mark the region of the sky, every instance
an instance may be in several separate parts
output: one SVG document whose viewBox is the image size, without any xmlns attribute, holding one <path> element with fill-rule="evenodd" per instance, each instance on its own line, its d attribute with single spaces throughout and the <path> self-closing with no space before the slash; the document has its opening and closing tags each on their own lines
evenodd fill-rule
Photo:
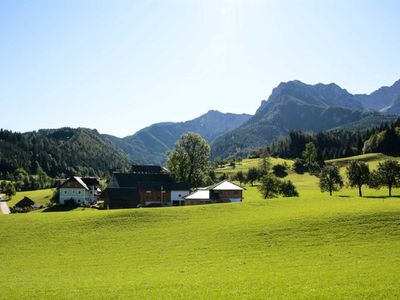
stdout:
<svg viewBox="0 0 400 300">
<path fill-rule="evenodd" d="M 144 1 L 56 0 L 1 0 L 0 5 L 0 128 L 24 132 L 42 128 L 77 127 L 95 128 L 100 132 L 122 137 L 157 122 L 190 120 L 212 109 L 226 112 L 254 114 L 262 99 L 267 99 L 273 88 L 282 82 L 298 79 L 309 84 L 334 82 L 352 93 L 369 93 L 382 86 L 392 85 L 400 76 L 400 1 L 394 0 L 302 0 L 176 0 Z"/>
</svg>

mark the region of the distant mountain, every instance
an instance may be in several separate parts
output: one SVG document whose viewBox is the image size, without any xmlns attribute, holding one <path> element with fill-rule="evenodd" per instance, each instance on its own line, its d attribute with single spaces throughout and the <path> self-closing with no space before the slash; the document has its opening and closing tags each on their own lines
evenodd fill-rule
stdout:
<svg viewBox="0 0 400 300">
<path fill-rule="evenodd" d="M 376 110 L 389 112 L 397 107 L 396 94 L 400 95 L 400 82 L 395 83 L 392 87 L 383 88 L 369 95 L 354 95 L 334 84 L 322 84 L 310 85 L 297 81 L 291 81 L 278 85 L 272 92 L 267 101 L 262 101 L 261 105 L 253 117 L 237 128 L 215 139 L 212 145 L 213 156 L 227 157 L 232 154 L 248 151 L 248 149 L 268 145 L 277 137 L 287 135 L 290 131 L 295 129 L 314 132 L 347 126 L 372 126 L 384 120 L 392 120 Z M 384 98 L 381 102 L 380 97 Z"/>
<path fill-rule="evenodd" d="M 361 103 L 364 108 L 389 113 L 393 113 L 398 114 L 399 112 L 398 108 L 391 109 L 395 106 L 399 107 L 400 85 L 400 80 L 397 80 L 392 86 L 388 87 L 382 87 L 372 93 L 368 95 L 364 94 L 354 95 L 355 99 Z"/>
<path fill-rule="evenodd" d="M 171 150 L 182 134 L 189 132 L 195 132 L 199 134 L 209 142 L 211 142 L 217 137 L 238 127 L 250 119 L 251 115 L 245 114 L 222 113 L 218 111 L 212 110 L 199 117 L 189 121 L 173 123 L 174 122 L 158 123 L 145 128 L 130 136 L 123 138 L 107 135 L 102 135 L 107 139 L 112 142 L 126 153 L 137 163 L 156 164 L 161 164 L 165 162 L 167 152 Z"/>
<path fill-rule="evenodd" d="M 104 176 L 113 171 L 121 171 L 129 169 L 131 164 L 131 159 L 113 144 L 104 138 L 95 130 L 83 128 L 61 128 L 59 129 L 43 129 L 36 132 L 18 133 L 5 130 L 0 130 L 0 178 L 9 178 L 18 168 L 23 169 L 29 174 L 35 174 L 38 165 L 51 177 L 64 177 L 73 175 L 84 176 Z"/>
</svg>

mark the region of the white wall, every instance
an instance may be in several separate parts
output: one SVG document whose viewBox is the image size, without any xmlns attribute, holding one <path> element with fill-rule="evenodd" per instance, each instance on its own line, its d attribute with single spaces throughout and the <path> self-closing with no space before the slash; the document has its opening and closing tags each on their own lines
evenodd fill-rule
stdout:
<svg viewBox="0 0 400 300">
<path fill-rule="evenodd" d="M 66 203 L 64 202 L 72 199 L 78 204 L 89 204 L 95 200 L 95 190 L 91 190 L 89 191 L 83 188 L 60 188 L 59 202 L 62 205 Z"/>
<path fill-rule="evenodd" d="M 186 190 L 182 190 L 178 191 L 179 190 L 175 191 L 171 191 L 171 201 L 175 201 L 180 200 L 180 201 L 185 200 L 184 197 L 188 195 L 189 195 L 190 191 Z"/>
</svg>

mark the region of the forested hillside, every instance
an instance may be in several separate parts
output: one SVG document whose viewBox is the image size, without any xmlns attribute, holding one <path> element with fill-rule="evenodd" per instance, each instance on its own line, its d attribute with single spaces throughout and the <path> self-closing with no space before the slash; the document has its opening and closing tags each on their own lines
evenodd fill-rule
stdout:
<svg viewBox="0 0 400 300">
<path fill-rule="evenodd" d="M 12 179 L 16 171 L 24 170 L 29 174 L 37 174 L 39 169 L 51 177 L 58 177 L 62 178 L 73 175 L 90 176 L 104 176 L 115 170 L 124 170 L 130 167 L 131 161 L 121 150 L 117 148 L 110 142 L 106 140 L 95 130 L 80 128 L 76 129 L 68 128 L 50 130 L 39 130 L 38 132 L 18 133 L 0 129 L 0 179 Z"/>
<path fill-rule="evenodd" d="M 339 158 L 357 155 L 365 153 L 373 153 L 377 152 L 395 156 L 400 155 L 400 118 L 391 123 L 381 125 L 374 128 L 359 130 L 344 130 L 342 129 L 316 133 L 310 133 L 299 131 L 291 131 L 288 136 L 282 138 L 273 143 L 271 147 L 261 148 L 252 152 L 263 152 L 267 151 L 276 156 L 287 158 L 294 158 L 301 157 L 307 143 L 311 142 L 315 144 L 320 160 L 324 160 Z"/>
</svg>

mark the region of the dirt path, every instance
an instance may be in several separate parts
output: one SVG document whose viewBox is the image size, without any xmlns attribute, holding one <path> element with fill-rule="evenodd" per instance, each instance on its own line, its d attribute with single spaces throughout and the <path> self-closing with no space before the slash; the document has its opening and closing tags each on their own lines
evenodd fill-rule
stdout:
<svg viewBox="0 0 400 300">
<path fill-rule="evenodd" d="M 10 211 L 6 201 L 4 200 L 3 199 L 2 194 L 0 194 L 0 211 L 4 214 L 10 214 Z"/>
</svg>

